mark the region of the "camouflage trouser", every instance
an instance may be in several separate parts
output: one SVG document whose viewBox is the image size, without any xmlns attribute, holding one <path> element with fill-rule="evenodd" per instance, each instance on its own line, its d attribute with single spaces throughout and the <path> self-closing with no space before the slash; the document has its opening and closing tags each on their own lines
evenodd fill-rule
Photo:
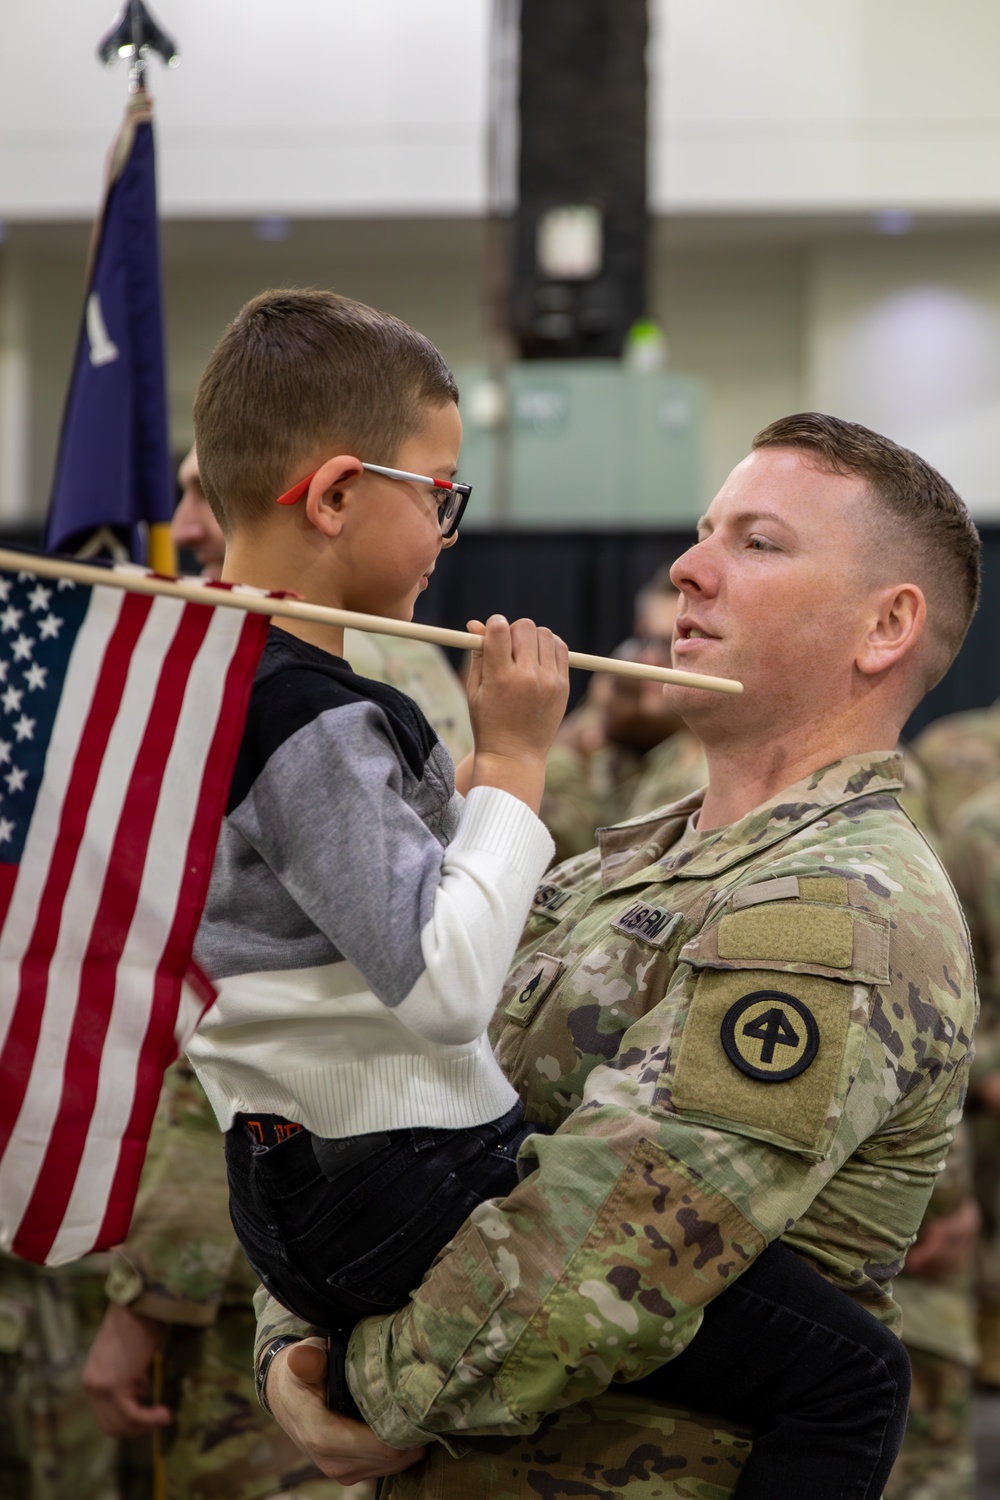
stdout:
<svg viewBox="0 0 1000 1500">
<path fill-rule="evenodd" d="M 175 1422 L 162 1434 L 165 1500 L 270 1500 L 278 1495 L 287 1500 L 371 1500 L 372 1485 L 346 1488 L 320 1476 L 291 1441 L 259 1408 L 253 1389 L 252 1366 L 255 1321 L 251 1307 L 223 1306 L 215 1323 L 205 1329 L 172 1327 L 164 1358 L 164 1400 L 175 1412 Z"/>
<path fill-rule="evenodd" d="M 106 1268 L 102 1261 L 92 1270 L 46 1271 L 4 1255 L 0 1259 L 0 1497 L 4 1500 L 117 1500 L 118 1444 L 101 1434 L 82 1389 L 81 1371 L 89 1341 L 103 1312 Z"/>
<path fill-rule="evenodd" d="M 546 1500 L 730 1500 L 750 1445 L 748 1432 L 739 1437 L 705 1417 L 698 1420 L 689 1413 L 615 1396 L 578 1404 L 548 1419 L 532 1438 L 474 1439 L 462 1457 L 452 1458 L 441 1445 L 434 1445 L 426 1462 L 385 1482 L 382 1500 L 521 1500 L 523 1496 Z"/>
<path fill-rule="evenodd" d="M 972 1435 L 972 1371 L 966 1366 L 944 1359 L 940 1356 L 911 1348 L 912 1382 L 909 1416 L 903 1446 L 885 1492 L 885 1500 L 973 1500 L 975 1485 L 975 1464 Z"/>
</svg>

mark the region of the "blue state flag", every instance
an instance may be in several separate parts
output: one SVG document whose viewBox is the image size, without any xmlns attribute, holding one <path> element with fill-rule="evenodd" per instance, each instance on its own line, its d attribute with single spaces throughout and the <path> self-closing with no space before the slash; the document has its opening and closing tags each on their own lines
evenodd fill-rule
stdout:
<svg viewBox="0 0 1000 1500">
<path fill-rule="evenodd" d="M 156 205 L 154 147 L 149 99 L 142 92 L 131 101 L 113 153 L 103 211 L 96 229 L 88 274 L 83 317 L 64 415 L 46 533 L 46 549 L 51 552 L 77 552 L 104 527 L 122 540 L 133 559 L 169 572 L 170 552 L 163 549 L 174 501 L 168 431 L 159 238 Z"/>
</svg>

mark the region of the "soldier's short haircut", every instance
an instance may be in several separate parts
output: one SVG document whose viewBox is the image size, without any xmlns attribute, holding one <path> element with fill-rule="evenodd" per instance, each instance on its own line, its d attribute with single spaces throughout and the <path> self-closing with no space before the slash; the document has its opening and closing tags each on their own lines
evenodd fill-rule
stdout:
<svg viewBox="0 0 1000 1500">
<path fill-rule="evenodd" d="M 282 289 L 265 291 L 247 303 L 223 333 L 200 380 L 194 403 L 195 436 L 203 488 L 216 516 L 227 535 L 272 513 L 277 497 L 324 459 L 346 451 L 364 461 L 392 465 L 402 444 L 422 428 L 429 407 L 458 401 L 458 390 L 451 371 L 431 341 L 399 319 L 347 297 L 323 290 Z"/>
<path fill-rule="evenodd" d="M 869 543 L 874 557 L 914 570 L 908 580 L 919 584 L 927 600 L 928 620 L 925 652 L 926 690 L 942 677 L 960 648 L 980 598 L 981 540 L 967 509 L 957 492 L 933 467 L 915 453 L 864 426 L 820 413 L 800 413 L 774 421 L 755 436 L 752 448 L 786 447 L 805 452 L 822 471 L 865 479 L 872 503 Z"/>
</svg>

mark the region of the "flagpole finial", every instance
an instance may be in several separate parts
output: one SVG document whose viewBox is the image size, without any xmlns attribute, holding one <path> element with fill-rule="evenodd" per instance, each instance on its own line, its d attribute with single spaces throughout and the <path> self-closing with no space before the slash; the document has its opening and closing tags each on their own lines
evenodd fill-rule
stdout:
<svg viewBox="0 0 1000 1500">
<path fill-rule="evenodd" d="M 176 66 L 180 60 L 177 44 L 162 29 L 152 16 L 143 0 L 126 0 L 112 28 L 100 41 L 97 48 L 98 57 L 109 67 L 118 57 L 130 60 L 129 83 L 130 95 L 139 92 L 144 86 L 145 73 L 150 52 L 156 52 L 167 66 Z"/>
</svg>

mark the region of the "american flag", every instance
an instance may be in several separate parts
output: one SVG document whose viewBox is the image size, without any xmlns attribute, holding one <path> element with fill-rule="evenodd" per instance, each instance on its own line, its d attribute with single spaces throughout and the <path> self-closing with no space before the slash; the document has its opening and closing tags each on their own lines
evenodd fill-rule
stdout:
<svg viewBox="0 0 1000 1500">
<path fill-rule="evenodd" d="M 269 623 L 266 616 L 37 576 L 26 570 L 0 573 L 0 1246 L 35 1262 L 57 1265 L 125 1238 L 164 1069 L 188 1039 L 214 994 L 192 962 L 192 949 L 252 681 Z"/>
</svg>

